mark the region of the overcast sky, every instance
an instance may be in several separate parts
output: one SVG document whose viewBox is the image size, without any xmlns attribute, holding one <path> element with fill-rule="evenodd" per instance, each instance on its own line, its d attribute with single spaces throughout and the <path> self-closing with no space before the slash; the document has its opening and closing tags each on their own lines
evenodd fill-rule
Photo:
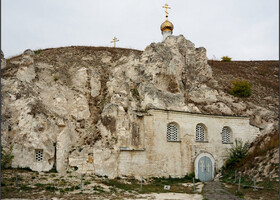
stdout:
<svg viewBox="0 0 280 200">
<path fill-rule="evenodd" d="M 236 60 L 278 60 L 279 54 L 279 0 L 153 0 L 31 0 L 2 0 L 1 13 L 2 26 L 1 30 L 2 50 L 7 58 L 21 53 L 26 49 L 40 49 L 74 45 L 97 46 L 114 46 L 110 42 L 115 35 L 120 41 L 116 46 L 144 50 L 146 46 L 153 42 L 161 42 L 162 38 L 160 26 L 165 19 L 163 4 L 168 3 L 172 8 L 169 12 L 169 19 L 174 25 L 173 35 L 183 34 L 185 38 L 193 42 L 196 47 L 206 47 L 208 59 L 219 58 L 223 56 L 229 56 Z"/>
</svg>

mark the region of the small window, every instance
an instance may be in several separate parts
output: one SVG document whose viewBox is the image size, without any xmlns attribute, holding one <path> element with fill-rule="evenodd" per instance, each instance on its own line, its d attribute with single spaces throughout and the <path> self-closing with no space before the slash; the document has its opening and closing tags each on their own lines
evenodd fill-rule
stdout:
<svg viewBox="0 0 280 200">
<path fill-rule="evenodd" d="M 206 137 L 205 130 L 204 126 L 200 124 L 199 123 L 196 127 L 196 141 L 206 141 Z"/>
<path fill-rule="evenodd" d="M 36 149 L 35 152 L 35 158 L 36 162 L 41 162 L 43 159 L 43 150 L 41 149 Z"/>
<path fill-rule="evenodd" d="M 171 124 L 168 124 L 167 129 L 167 141 L 178 141 L 179 137 L 178 139 L 178 133 L 179 133 L 177 125 L 173 123 L 169 123 Z"/>
<path fill-rule="evenodd" d="M 229 127 L 223 127 L 221 135 L 222 135 L 222 143 L 227 144 L 231 142 L 231 132 Z"/>
</svg>

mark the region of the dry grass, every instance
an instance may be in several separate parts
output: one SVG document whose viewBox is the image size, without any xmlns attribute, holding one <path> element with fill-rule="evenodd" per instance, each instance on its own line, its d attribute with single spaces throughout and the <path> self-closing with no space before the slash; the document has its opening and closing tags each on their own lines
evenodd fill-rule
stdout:
<svg viewBox="0 0 280 200">
<path fill-rule="evenodd" d="M 278 131 L 276 131 L 268 135 L 261 136 L 258 141 L 254 144 L 253 143 L 254 148 L 252 152 L 248 153 L 242 161 L 242 162 L 238 164 L 239 167 L 243 167 L 244 168 L 249 167 L 249 168 L 254 166 L 255 165 L 255 161 L 254 161 L 256 157 L 265 156 L 272 150 L 279 147 L 279 138 Z M 264 142 L 266 137 L 270 137 L 270 140 Z"/>
<path fill-rule="evenodd" d="M 241 194 L 243 194 L 245 199 L 255 199 L 274 200 L 278 200 L 279 188 L 279 183 L 276 181 L 272 181 L 266 180 L 261 183 L 257 183 L 257 186 L 261 187 L 265 187 L 262 189 L 258 189 L 257 191 L 253 191 L 253 188 L 251 187 L 241 187 Z M 236 194 L 238 190 L 238 186 L 239 185 L 235 184 L 226 183 L 224 187 L 226 190 L 233 194 Z"/>
</svg>

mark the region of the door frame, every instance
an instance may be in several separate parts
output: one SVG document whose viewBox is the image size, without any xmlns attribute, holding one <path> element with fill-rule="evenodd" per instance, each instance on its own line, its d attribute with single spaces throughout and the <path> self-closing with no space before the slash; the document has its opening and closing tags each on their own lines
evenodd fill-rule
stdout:
<svg viewBox="0 0 280 200">
<path fill-rule="evenodd" d="M 213 177 L 212 181 L 214 179 L 215 165 L 215 161 L 213 156 L 211 156 L 213 155 L 207 152 L 203 152 L 199 154 L 198 154 L 195 159 L 194 165 L 195 171 L 195 178 L 198 179 L 198 166 L 200 158 L 204 157 L 205 156 L 209 158 L 211 160 L 212 164 L 212 179 Z"/>
</svg>

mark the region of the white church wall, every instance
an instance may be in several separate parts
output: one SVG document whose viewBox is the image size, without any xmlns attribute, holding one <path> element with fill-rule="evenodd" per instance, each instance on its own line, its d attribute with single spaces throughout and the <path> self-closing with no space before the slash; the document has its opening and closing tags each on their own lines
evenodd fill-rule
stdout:
<svg viewBox="0 0 280 200">
<path fill-rule="evenodd" d="M 181 177 L 194 171 L 194 165 L 195 157 L 199 155 L 202 152 L 207 152 L 212 155 L 215 161 L 214 165 L 216 170 L 223 166 L 224 162 L 228 155 L 226 150 L 231 147 L 231 143 L 227 144 L 222 144 L 222 137 L 221 133 L 224 126 L 229 127 L 232 131 L 232 135 L 231 142 L 238 138 L 244 141 L 252 141 L 259 132 L 259 130 L 249 124 L 249 118 L 245 117 L 238 117 L 209 115 L 197 114 L 182 112 L 158 110 L 151 110 L 150 112 L 153 116 L 144 116 L 144 124 L 145 130 L 141 130 L 141 137 L 144 137 L 144 151 L 120 151 L 118 175 L 141 176 L 162 176 L 166 177 L 170 176 L 175 177 Z M 179 141 L 175 142 L 168 142 L 166 134 L 167 132 L 167 124 L 173 121 L 179 125 Z M 200 123 L 203 124 L 207 131 L 207 141 L 201 142 L 196 142 L 196 125 Z"/>
</svg>

